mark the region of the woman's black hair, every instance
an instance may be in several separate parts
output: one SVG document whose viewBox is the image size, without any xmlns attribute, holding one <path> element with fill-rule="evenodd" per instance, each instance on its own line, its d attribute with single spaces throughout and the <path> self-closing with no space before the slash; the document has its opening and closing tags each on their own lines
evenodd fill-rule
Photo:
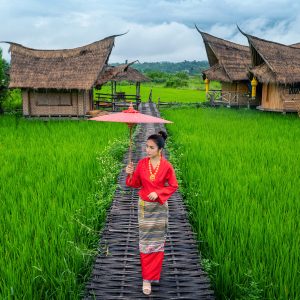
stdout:
<svg viewBox="0 0 300 300">
<path fill-rule="evenodd" d="M 154 134 L 149 136 L 147 140 L 153 140 L 155 142 L 159 149 L 163 149 L 165 145 L 165 140 L 167 139 L 167 135 L 166 132 L 162 131 L 159 131 L 158 134 Z"/>
</svg>

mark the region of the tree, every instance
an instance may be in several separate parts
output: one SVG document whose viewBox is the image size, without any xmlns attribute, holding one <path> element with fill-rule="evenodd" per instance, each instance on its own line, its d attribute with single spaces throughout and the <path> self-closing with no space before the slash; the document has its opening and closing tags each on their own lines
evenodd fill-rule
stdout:
<svg viewBox="0 0 300 300">
<path fill-rule="evenodd" d="M 7 94 L 8 88 L 8 71 L 9 65 L 2 57 L 2 50 L 0 47 L 0 114 L 3 113 L 3 104 L 5 100 Z"/>
<path fill-rule="evenodd" d="M 189 77 L 187 73 L 183 71 L 179 72 L 178 71 L 175 75 L 176 77 L 182 80 L 184 80 L 188 81 L 189 79 Z"/>
<path fill-rule="evenodd" d="M 166 73 L 161 71 L 150 71 L 146 73 L 147 77 L 149 77 L 153 82 L 158 83 L 162 83 L 167 82 L 165 81 L 169 78 L 169 74 Z"/>
</svg>

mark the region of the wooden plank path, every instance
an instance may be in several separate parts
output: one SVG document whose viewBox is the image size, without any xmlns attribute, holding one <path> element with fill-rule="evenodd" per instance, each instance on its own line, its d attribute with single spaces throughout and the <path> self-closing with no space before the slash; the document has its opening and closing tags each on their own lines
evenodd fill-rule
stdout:
<svg viewBox="0 0 300 300">
<path fill-rule="evenodd" d="M 138 243 L 138 225 L 137 214 L 138 190 L 129 188 L 125 184 L 126 173 L 124 167 L 118 178 L 119 186 L 116 191 L 99 244 L 99 253 L 96 259 L 91 276 L 86 288 L 85 300 L 98 299 L 187 299 L 215 299 L 214 294 L 211 289 L 209 277 L 202 269 L 199 263 L 199 256 L 197 250 L 197 243 L 188 220 L 185 206 L 179 192 L 174 193 L 169 200 L 169 228 L 166 242 L 164 259 L 160 283 L 152 285 L 152 292 L 150 296 L 142 294 L 142 282 Z M 152 134 L 165 129 L 163 124 L 141 124 L 134 138 L 135 146 L 133 153 L 133 160 L 136 164 L 139 159 L 146 155 L 144 151 L 147 137 Z M 141 103 L 140 112 L 160 117 L 154 103 Z M 128 154 L 124 159 L 124 163 L 128 163 Z M 164 156 L 168 157 L 166 151 Z"/>
</svg>

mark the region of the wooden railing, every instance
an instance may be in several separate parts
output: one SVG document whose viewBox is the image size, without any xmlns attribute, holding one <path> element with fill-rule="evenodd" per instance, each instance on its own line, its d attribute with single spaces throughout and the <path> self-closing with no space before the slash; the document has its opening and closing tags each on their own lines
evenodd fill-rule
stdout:
<svg viewBox="0 0 300 300">
<path fill-rule="evenodd" d="M 209 101 L 213 100 L 216 101 L 220 101 L 222 97 L 222 90 L 209 90 L 209 91 L 206 95 L 207 100 Z"/>
<path fill-rule="evenodd" d="M 123 107 L 128 107 L 130 104 L 132 102 L 136 109 L 137 109 L 141 101 L 140 97 L 133 95 L 122 93 L 117 93 L 113 95 L 104 93 L 95 92 L 94 95 L 94 109 L 106 108 L 110 108 L 114 111 L 118 110 L 118 108 Z"/>
<path fill-rule="evenodd" d="M 283 108 L 285 112 L 294 111 L 296 111 L 300 117 L 300 100 L 284 100 L 283 103 Z"/>
<path fill-rule="evenodd" d="M 207 101 L 209 101 L 212 106 L 220 104 L 223 104 L 229 106 L 241 106 L 248 105 L 246 106 L 254 105 L 258 105 L 258 101 L 255 99 L 251 98 L 249 93 L 239 92 L 230 92 L 219 90 L 210 90 L 206 96 L 207 97 Z"/>
<path fill-rule="evenodd" d="M 185 106 L 192 107 L 200 107 L 204 106 L 204 102 L 187 102 L 169 101 L 165 102 L 160 100 L 160 97 L 157 102 L 157 108 L 159 109 L 161 107 L 181 107 Z"/>
</svg>

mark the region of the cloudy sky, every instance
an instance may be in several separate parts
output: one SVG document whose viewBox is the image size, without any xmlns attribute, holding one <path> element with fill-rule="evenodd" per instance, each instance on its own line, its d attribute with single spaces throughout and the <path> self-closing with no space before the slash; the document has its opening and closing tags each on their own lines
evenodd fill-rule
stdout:
<svg viewBox="0 0 300 300">
<path fill-rule="evenodd" d="M 57 49 L 78 47 L 112 35 L 128 32 L 127 34 L 116 38 L 115 45 L 110 58 L 110 62 L 124 62 L 126 59 L 130 61 L 138 59 L 140 62 L 163 61 L 203 60 L 207 59 L 201 37 L 194 27 L 194 23 L 202 30 L 216 36 L 246 45 L 248 41 L 237 30 L 236 23 L 247 33 L 266 39 L 286 44 L 300 42 L 300 6 L 299 1 L 291 0 L 262 0 L 258 1 L 236 0 L 103 0 L 0 0 L 0 41 L 14 41 L 28 47 L 40 49 Z M 8 46 L 0 43 L 4 58 L 9 59 Z"/>
</svg>

